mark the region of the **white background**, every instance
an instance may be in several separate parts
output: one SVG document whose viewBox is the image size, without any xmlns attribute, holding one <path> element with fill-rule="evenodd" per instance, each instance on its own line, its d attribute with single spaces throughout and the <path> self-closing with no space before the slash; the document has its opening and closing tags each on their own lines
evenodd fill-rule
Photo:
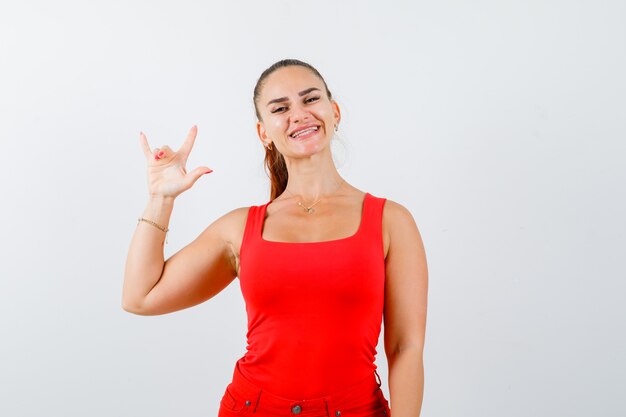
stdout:
<svg viewBox="0 0 626 417">
<path fill-rule="evenodd" d="M 214 416 L 236 360 L 245 352 L 246 313 L 237 280 L 208 303 L 171 314 L 153 317 L 135 316 L 121 309 L 123 268 L 130 239 L 147 200 L 145 161 L 139 146 L 139 130 L 145 131 L 152 146 L 167 144 L 176 150 L 193 124 L 200 129 L 187 169 L 203 164 L 215 169 L 177 199 L 165 253 L 168 257 L 190 242 L 211 222 L 233 208 L 267 202 L 270 188 L 262 166 L 263 151 L 255 133 L 252 89 L 262 70 L 281 58 L 298 58 L 317 66 L 344 112 L 335 150 L 340 171 L 356 187 L 403 204 L 412 212 L 424 239 L 431 278 L 425 356 L 426 383 L 422 417 L 625 416 L 626 405 L 620 397 L 626 385 L 625 337 L 626 169 L 626 3 L 619 1 L 439 1 L 435 2 L 276 1 L 211 1 L 3 2 L 0 6 L 0 229 L 0 416 Z M 381 338 L 377 362 L 388 397 L 387 367 Z"/>
</svg>

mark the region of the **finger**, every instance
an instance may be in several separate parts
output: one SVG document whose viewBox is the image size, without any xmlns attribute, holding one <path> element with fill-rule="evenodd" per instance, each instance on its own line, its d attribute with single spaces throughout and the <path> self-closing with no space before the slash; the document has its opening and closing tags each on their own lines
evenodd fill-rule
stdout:
<svg viewBox="0 0 626 417">
<path fill-rule="evenodd" d="M 196 138 L 197 132 L 197 126 L 193 125 L 189 131 L 187 136 L 184 142 L 181 146 L 178 151 L 182 157 L 185 161 L 190 153 Z"/>
<path fill-rule="evenodd" d="M 206 167 L 198 167 L 191 171 L 186 174 L 183 180 L 184 183 L 187 188 L 190 188 L 202 175 L 207 174 L 213 172 L 210 168 Z"/>
<path fill-rule="evenodd" d="M 157 160 L 165 159 L 166 155 L 164 151 L 157 148 L 154 152 L 154 159 Z"/>
<path fill-rule="evenodd" d="M 160 150 L 169 155 L 172 155 L 174 153 L 172 149 L 167 145 L 163 145 L 163 146 L 159 148 Z"/>
<path fill-rule="evenodd" d="M 154 159 L 157 160 L 165 159 L 173 154 L 172 150 L 166 145 L 162 146 L 164 147 L 159 148 L 155 148 L 154 152 L 153 150 Z"/>
<path fill-rule="evenodd" d="M 146 158 L 150 158 L 152 154 L 152 151 L 151 151 L 146 137 L 144 133 L 140 131 L 140 145 L 144 154 Z"/>
</svg>

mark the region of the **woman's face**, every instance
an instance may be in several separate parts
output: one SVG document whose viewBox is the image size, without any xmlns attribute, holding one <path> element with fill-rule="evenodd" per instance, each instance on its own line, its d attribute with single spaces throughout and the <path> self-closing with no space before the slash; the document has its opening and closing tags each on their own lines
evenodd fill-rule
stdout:
<svg viewBox="0 0 626 417">
<path fill-rule="evenodd" d="M 305 157 L 318 153 L 327 147 L 332 137 L 335 126 L 339 124 L 340 116 L 339 108 L 334 100 L 329 100 L 327 96 L 323 81 L 308 69 L 300 66 L 289 66 L 275 71 L 265 79 L 257 105 L 262 121 L 257 122 L 257 132 L 265 147 L 270 142 L 283 156 L 294 158 Z"/>
</svg>

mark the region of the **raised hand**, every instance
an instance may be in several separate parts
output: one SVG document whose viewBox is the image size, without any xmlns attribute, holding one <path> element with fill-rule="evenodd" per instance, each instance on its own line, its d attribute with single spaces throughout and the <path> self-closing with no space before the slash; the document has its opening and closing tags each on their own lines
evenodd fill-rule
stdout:
<svg viewBox="0 0 626 417">
<path fill-rule="evenodd" d="M 193 125 L 181 147 L 175 152 L 166 145 L 162 147 L 151 150 L 146 137 L 141 131 L 140 136 L 140 142 L 145 156 L 147 160 L 149 194 L 151 198 L 174 198 L 191 187 L 202 175 L 213 171 L 209 168 L 204 166 L 198 167 L 189 172 L 186 171 L 186 163 L 194 143 L 197 132 L 197 126 Z"/>
</svg>

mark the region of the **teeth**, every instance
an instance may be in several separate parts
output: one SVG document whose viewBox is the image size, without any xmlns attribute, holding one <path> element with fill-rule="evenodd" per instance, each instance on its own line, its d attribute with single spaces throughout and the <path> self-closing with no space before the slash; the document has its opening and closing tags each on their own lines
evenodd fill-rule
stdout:
<svg viewBox="0 0 626 417">
<path fill-rule="evenodd" d="M 314 131 L 315 131 L 319 128 L 317 127 L 311 127 L 295 133 L 291 136 L 294 137 L 294 138 L 302 134 L 309 133 L 307 132 Z"/>
</svg>

